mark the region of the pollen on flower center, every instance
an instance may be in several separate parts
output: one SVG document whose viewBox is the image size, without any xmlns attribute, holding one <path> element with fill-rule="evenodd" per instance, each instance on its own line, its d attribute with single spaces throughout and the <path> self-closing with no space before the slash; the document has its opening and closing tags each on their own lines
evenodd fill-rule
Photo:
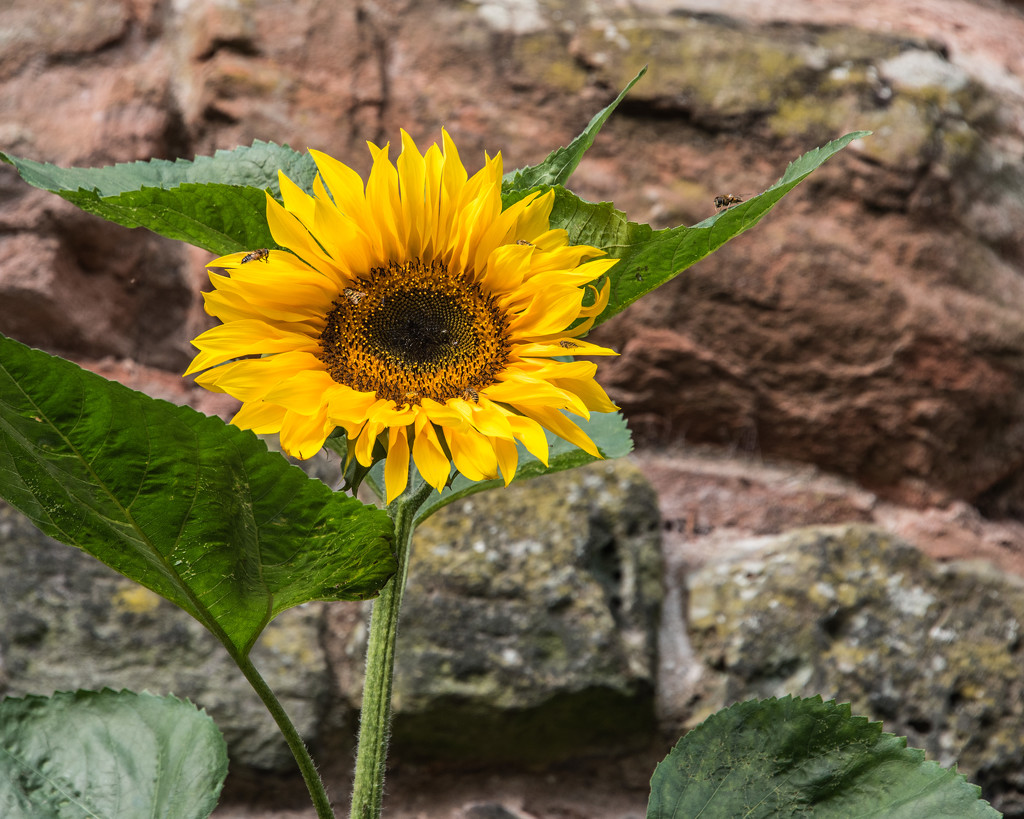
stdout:
<svg viewBox="0 0 1024 819">
<path fill-rule="evenodd" d="M 332 378 L 338 383 L 394 401 L 397 405 L 419 404 L 423 397 L 443 402 L 491 384 L 507 364 L 511 343 L 508 337 L 508 319 L 492 298 L 466 277 L 438 261 L 427 262 L 417 259 L 373 269 L 369 275 L 354 282 L 333 303 L 320 338 L 322 360 Z"/>
</svg>

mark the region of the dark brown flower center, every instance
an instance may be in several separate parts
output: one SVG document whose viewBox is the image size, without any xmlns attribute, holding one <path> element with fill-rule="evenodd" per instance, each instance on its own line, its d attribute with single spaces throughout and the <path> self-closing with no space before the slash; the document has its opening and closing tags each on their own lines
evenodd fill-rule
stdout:
<svg viewBox="0 0 1024 819">
<path fill-rule="evenodd" d="M 510 347 L 507 316 L 496 306 L 494 297 L 438 261 L 427 263 L 418 259 L 375 269 L 352 284 L 333 303 L 320 339 L 321 357 L 334 380 L 359 391 L 372 392 L 399 405 L 419 403 L 426 396 L 441 403 L 453 397 L 476 396 L 477 390 L 492 383 L 507 364 Z"/>
</svg>

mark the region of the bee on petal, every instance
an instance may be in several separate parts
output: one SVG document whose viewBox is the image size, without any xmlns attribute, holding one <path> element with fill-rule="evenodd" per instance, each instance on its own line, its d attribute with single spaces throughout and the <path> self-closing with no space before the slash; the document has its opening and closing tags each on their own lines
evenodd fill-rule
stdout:
<svg viewBox="0 0 1024 819">
<path fill-rule="evenodd" d="M 241 265 L 252 261 L 261 260 L 267 263 L 269 256 L 269 249 L 263 248 L 250 252 L 241 259 Z"/>
</svg>

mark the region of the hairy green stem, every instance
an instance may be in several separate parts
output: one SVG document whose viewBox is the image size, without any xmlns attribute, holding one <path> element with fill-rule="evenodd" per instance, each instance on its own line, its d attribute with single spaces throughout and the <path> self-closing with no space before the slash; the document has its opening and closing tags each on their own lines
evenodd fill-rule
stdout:
<svg viewBox="0 0 1024 819">
<path fill-rule="evenodd" d="M 319 819 L 336 819 L 324 785 L 316 770 L 315 764 L 297 730 L 274 693 L 247 656 L 240 657 L 233 655 L 234 659 L 249 682 L 275 720 L 298 764 L 311 797 Z"/>
<path fill-rule="evenodd" d="M 390 504 L 388 510 L 395 523 L 395 545 L 398 568 L 373 605 L 369 632 L 362 708 L 352 798 L 351 819 L 379 819 L 381 811 L 391 715 L 391 698 L 398 620 L 408 574 L 410 545 L 415 527 L 415 514 L 433 489 L 425 484 L 416 489 L 409 490 Z"/>
</svg>

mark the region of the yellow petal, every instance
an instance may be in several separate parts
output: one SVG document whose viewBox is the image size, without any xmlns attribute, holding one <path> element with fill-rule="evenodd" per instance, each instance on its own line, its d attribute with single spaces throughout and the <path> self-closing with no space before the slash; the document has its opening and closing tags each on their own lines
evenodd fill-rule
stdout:
<svg viewBox="0 0 1024 819">
<path fill-rule="evenodd" d="M 407 427 L 390 427 L 389 434 L 388 454 L 385 463 L 385 485 L 386 503 L 390 503 L 403 492 L 407 485 L 409 472 L 409 451 Z"/>
<path fill-rule="evenodd" d="M 272 389 L 268 390 L 264 400 L 281 405 L 294 412 L 307 412 L 312 407 L 328 407 L 330 394 L 341 385 L 337 384 L 325 370 L 302 370 L 278 382 Z"/>
<path fill-rule="evenodd" d="M 496 406 L 485 394 L 481 394 L 477 402 L 473 403 L 462 399 L 454 399 L 449 402 L 449 407 L 457 412 L 475 429 L 487 436 L 509 439 L 513 437 L 512 429 L 508 422 L 506 413 Z"/>
<path fill-rule="evenodd" d="M 451 232 L 456 213 L 468 175 L 460 159 L 456 146 L 446 131 L 442 129 L 443 155 L 443 165 L 441 179 L 438 220 L 437 244 L 440 250 L 447 244 L 445 239 Z"/>
<path fill-rule="evenodd" d="M 511 244 L 496 248 L 489 256 L 485 265 L 477 274 L 481 288 L 499 295 L 498 303 L 500 307 L 507 310 L 512 308 L 519 294 L 519 290 L 530 271 L 532 250 L 527 246 Z M 521 300 L 525 305 L 529 299 L 525 294 Z"/>
<path fill-rule="evenodd" d="M 200 351 L 184 374 L 188 375 L 223 363 L 229 360 L 250 355 L 276 353 L 294 350 L 313 353 L 319 350 L 319 342 L 305 332 L 288 330 L 260 320 L 246 319 L 217 326 L 203 333 L 191 342 Z"/>
<path fill-rule="evenodd" d="M 296 215 L 302 223 L 308 226 L 312 224 L 315 202 L 312 198 L 281 171 L 279 171 L 278 176 L 281 195 L 285 209 Z"/>
<path fill-rule="evenodd" d="M 536 246 L 543 248 L 550 243 L 551 239 L 549 235 L 549 222 L 555 199 L 554 191 L 547 192 L 533 200 L 528 208 L 519 216 L 516 228 L 516 236 L 529 241 Z"/>
<path fill-rule="evenodd" d="M 372 466 L 373 462 L 373 449 L 380 431 L 380 426 L 368 421 L 357 434 L 355 438 L 355 456 L 360 465 L 367 467 Z"/>
<path fill-rule="evenodd" d="M 603 388 L 592 378 L 587 379 L 577 379 L 569 380 L 555 379 L 555 383 L 561 388 L 579 397 L 588 409 L 597 412 L 615 412 L 618 408 L 611 400 Z"/>
<path fill-rule="evenodd" d="M 421 400 L 421 410 L 432 423 L 446 427 L 460 427 L 467 426 L 465 416 L 454 407 L 447 403 L 443 404 L 426 397 Z"/>
<path fill-rule="evenodd" d="M 522 359 L 533 357 L 544 357 L 594 355 L 619 355 L 614 350 L 591 343 L 581 339 L 564 336 L 557 339 L 535 343 L 524 343 L 516 345 L 514 349 L 515 355 Z"/>
<path fill-rule="evenodd" d="M 298 352 L 286 352 L 258 359 L 249 359 L 224 364 L 206 372 L 196 378 L 198 384 L 202 378 L 204 387 L 209 383 L 214 383 L 220 391 L 225 391 L 243 401 L 261 400 L 282 381 L 288 379 L 296 372 L 322 370 L 324 366 L 316 357 L 308 353 Z"/>
<path fill-rule="evenodd" d="M 514 442 L 498 438 L 490 438 L 491 443 L 494 448 L 496 456 L 504 482 L 507 487 L 515 475 L 518 463 L 518 448 Z"/>
<path fill-rule="evenodd" d="M 268 434 L 280 432 L 286 412 L 284 407 L 259 401 L 245 403 L 232 419 L 231 423 L 242 429 L 252 430 L 255 434 Z"/>
<path fill-rule="evenodd" d="M 523 410 L 524 414 L 532 418 L 559 437 L 566 440 L 595 457 L 603 457 L 591 439 L 573 422 L 558 410 L 547 407 L 530 407 Z"/>
<path fill-rule="evenodd" d="M 442 178 L 445 160 L 440 148 L 435 144 L 429 148 L 424 156 L 424 200 L 423 243 L 421 251 L 424 258 L 435 258 L 439 255 L 441 243 L 438 237 L 440 219 L 439 214 L 441 199 Z"/>
<path fill-rule="evenodd" d="M 328 395 L 328 416 L 335 424 L 348 428 L 362 425 L 369 418 L 374 415 L 376 406 L 385 402 L 377 398 L 375 393 L 354 390 L 344 385 L 338 384 L 334 390 Z"/>
<path fill-rule="evenodd" d="M 505 245 L 515 234 L 518 220 L 523 213 L 537 196 L 537 191 L 526 196 L 509 207 L 496 213 L 493 220 L 481 237 L 472 262 L 472 269 L 481 271 L 486 265 L 490 254 L 500 246 Z M 530 252 L 531 247 L 513 244 L 513 246 L 524 247 Z"/>
<path fill-rule="evenodd" d="M 320 261 L 330 264 L 330 258 L 310 235 L 307 228 L 295 214 L 289 212 L 267 193 L 267 222 L 276 243 L 288 248 L 301 258 L 312 264 Z"/>
<path fill-rule="evenodd" d="M 410 256 L 417 257 L 422 253 L 428 220 L 430 204 L 425 198 L 425 181 L 426 169 L 424 157 L 420 154 L 410 135 L 402 128 L 401 133 L 403 149 L 397 161 L 397 168 L 401 200 L 401 206 L 405 228 L 405 252 Z"/>
<path fill-rule="evenodd" d="M 305 415 L 290 411 L 286 412 L 280 434 L 282 449 L 293 457 L 301 459 L 309 459 L 322 449 L 324 442 L 331 431 L 327 426 L 325 408 L 321 407 L 319 411 L 312 415 Z"/>
<path fill-rule="evenodd" d="M 497 458 L 493 447 L 485 437 L 472 430 L 462 432 L 446 429 L 445 433 L 456 469 L 469 480 L 478 481 L 496 477 L 498 472 Z"/>
<path fill-rule="evenodd" d="M 366 201 L 373 215 L 370 234 L 374 247 L 382 259 L 401 259 L 406 257 L 402 214 L 397 171 L 388 158 L 389 145 L 380 148 L 369 143 L 373 161 L 366 188 Z"/>
<path fill-rule="evenodd" d="M 313 222 L 313 230 L 320 237 L 331 254 L 340 276 L 335 277 L 339 290 L 348 285 L 355 279 L 366 274 L 374 266 L 381 262 L 376 254 L 368 237 L 355 221 L 346 216 L 327 199 L 319 199 L 316 204 Z"/>
<path fill-rule="evenodd" d="M 580 314 L 580 302 L 578 296 L 568 297 L 561 293 L 538 293 L 531 303 L 529 309 L 518 315 L 510 322 L 510 332 L 522 336 L 554 333 L 565 330 Z"/>
<path fill-rule="evenodd" d="M 509 370 L 502 375 L 503 380 L 487 388 L 487 393 L 490 398 L 518 408 L 535 407 L 567 408 L 587 417 L 589 413 L 584 403 L 576 396 L 545 379 L 530 377 L 521 371 Z"/>
<path fill-rule="evenodd" d="M 416 418 L 415 429 L 415 436 L 412 449 L 414 461 L 424 480 L 440 492 L 447 482 L 450 472 L 450 463 L 441 446 L 434 428 L 425 415 L 421 414 Z"/>
<path fill-rule="evenodd" d="M 309 152 L 316 162 L 319 173 L 330 193 L 331 198 L 341 212 L 358 223 L 365 224 L 372 222 L 373 215 L 366 203 L 363 180 L 357 172 L 332 157 L 319 151 L 310 148 Z"/>
</svg>

